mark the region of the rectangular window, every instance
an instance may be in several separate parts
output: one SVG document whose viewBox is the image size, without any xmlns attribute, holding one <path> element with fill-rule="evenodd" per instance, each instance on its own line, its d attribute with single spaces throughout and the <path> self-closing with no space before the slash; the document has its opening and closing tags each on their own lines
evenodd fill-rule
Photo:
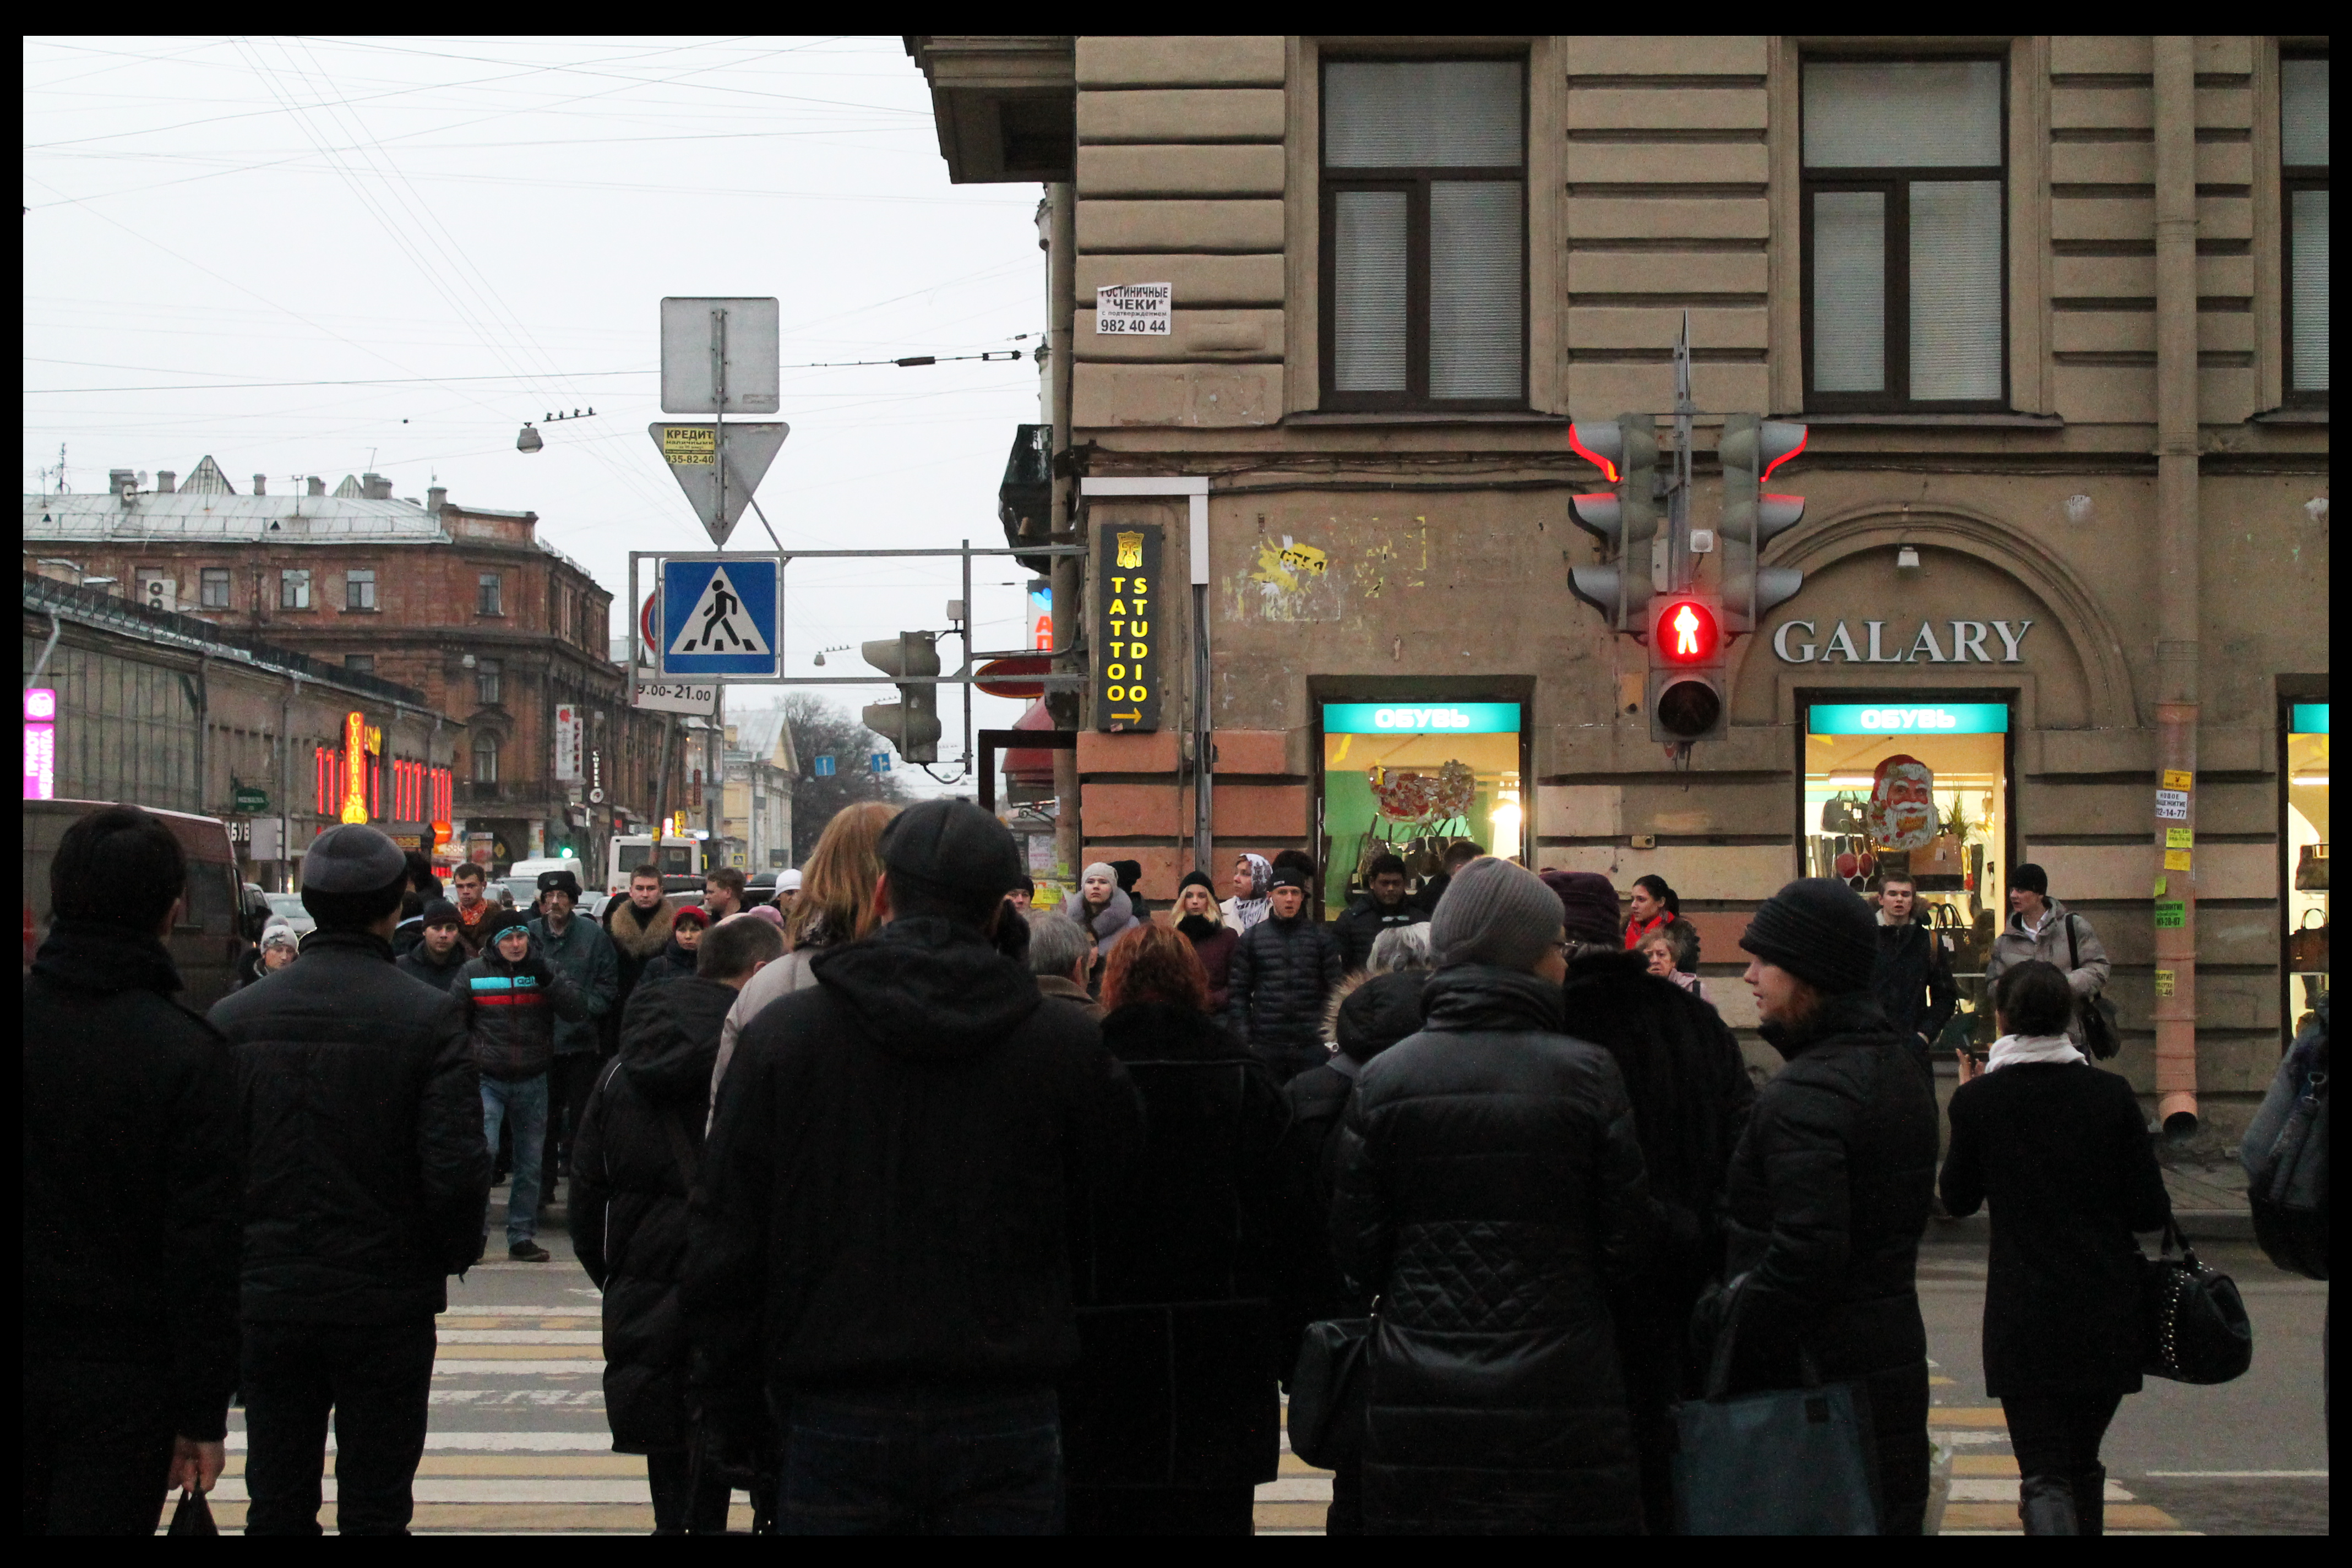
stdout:
<svg viewBox="0 0 2352 1568">
<path fill-rule="evenodd" d="M 477 665 L 478 702 L 484 706 L 497 705 L 501 700 L 501 664 L 499 660 L 482 659 Z"/>
<path fill-rule="evenodd" d="M 1526 66 L 1522 60 L 1330 60 L 1324 65 L 1322 181 L 1323 406 L 1331 409 L 1507 409 L 1526 406 Z"/>
<path fill-rule="evenodd" d="M 350 654 L 345 656 L 344 664 L 346 670 L 351 673 L 373 676 L 375 672 L 375 656 L 362 654 Z"/>
<path fill-rule="evenodd" d="M 1852 410 L 1986 411 L 2006 405 L 2006 183 L 2004 65 L 1995 58 L 1926 61 L 1806 61 L 1802 77 L 1804 316 L 1809 410 Z"/>
<path fill-rule="evenodd" d="M 478 784 L 496 784 L 499 779 L 499 749 L 498 740 L 492 736 L 485 734 L 475 737 L 472 747 L 473 780 Z"/>
<path fill-rule="evenodd" d="M 503 616 L 501 575 L 493 572 L 479 574 L 478 591 L 478 614 L 485 616 Z"/>
<path fill-rule="evenodd" d="M 2289 57 L 2281 63 L 2283 211 L 2287 394 L 2293 403 L 2325 405 L 2328 395 L 2329 61 L 2324 57 Z"/>
<path fill-rule="evenodd" d="M 200 574 L 200 603 L 204 608 L 225 609 L 231 607 L 231 574 L 228 568 L 202 568 Z"/>
<path fill-rule="evenodd" d="M 310 572 L 307 569 L 284 569 L 280 574 L 280 608 L 285 609 L 307 609 L 310 607 Z"/>
<path fill-rule="evenodd" d="M 346 571 L 346 611 L 373 611 L 377 607 L 375 574 L 373 569 L 352 569 Z"/>
</svg>

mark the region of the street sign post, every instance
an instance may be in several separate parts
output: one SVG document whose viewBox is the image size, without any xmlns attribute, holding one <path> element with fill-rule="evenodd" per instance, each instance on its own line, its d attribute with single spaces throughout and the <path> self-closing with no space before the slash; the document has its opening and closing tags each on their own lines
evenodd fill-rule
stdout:
<svg viewBox="0 0 2352 1568">
<path fill-rule="evenodd" d="M 641 710 L 709 717 L 717 711 L 720 683 L 714 679 L 665 679 L 654 671 L 640 669 L 635 675 L 632 705 Z"/>
<path fill-rule="evenodd" d="M 647 426 L 650 436 L 714 543 L 723 547 L 748 509 L 758 486 L 790 432 L 787 423 L 688 424 L 657 420 Z"/>
<path fill-rule="evenodd" d="M 772 680 L 778 673 L 778 563 L 774 558 L 670 557 L 663 571 L 658 668 L 663 676 L 735 676 Z"/>
<path fill-rule="evenodd" d="M 236 784 L 233 792 L 233 810 L 239 815 L 257 816 L 266 814 L 270 810 L 267 792 L 257 787 Z"/>
<path fill-rule="evenodd" d="M 775 297 L 665 297 L 661 302 L 661 409 L 673 415 L 722 415 L 774 414 L 780 407 L 780 306 Z"/>
</svg>

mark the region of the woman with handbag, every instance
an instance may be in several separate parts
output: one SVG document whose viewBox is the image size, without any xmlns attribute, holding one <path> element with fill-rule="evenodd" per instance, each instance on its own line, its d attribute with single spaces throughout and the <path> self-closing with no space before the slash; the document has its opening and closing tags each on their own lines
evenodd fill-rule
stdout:
<svg viewBox="0 0 2352 1568">
<path fill-rule="evenodd" d="M 2133 1234 L 2163 1228 L 2170 1215 L 2137 1099 L 2123 1077 L 2093 1068 L 2066 1035 L 2075 994 L 2057 966 L 2032 959 L 2006 969 L 1992 993 L 1999 1029 L 1986 1069 L 1958 1088 L 1949 1104 L 1951 1142 L 1940 1179 L 1942 1201 L 1955 1217 L 1991 1207 L 1991 1247 L 1982 1331 L 1986 1390 L 2002 1401 L 2021 1474 L 2021 1514 L 2027 1534 L 2102 1534 L 2105 1471 L 2098 1462 L 2099 1446 L 2123 1396 L 2142 1386 L 2144 1258 Z"/>
<path fill-rule="evenodd" d="M 2064 974 L 2075 1003 L 2063 1031 L 2077 1048 L 2101 1060 L 2113 1056 L 2118 1045 L 2110 1005 L 2100 995 L 2110 976 L 2110 963 L 2100 939 L 2087 920 L 2049 895 L 2047 873 L 2038 864 L 2021 863 L 2013 867 L 2009 879 L 2010 920 L 1994 942 L 1984 970 L 1989 992 L 2005 970 L 2034 959 L 2050 963 Z"/>
</svg>

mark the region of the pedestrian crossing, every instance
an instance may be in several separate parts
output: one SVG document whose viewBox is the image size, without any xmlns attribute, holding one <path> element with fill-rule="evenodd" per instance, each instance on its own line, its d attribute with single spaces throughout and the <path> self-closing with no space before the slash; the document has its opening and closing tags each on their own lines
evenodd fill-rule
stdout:
<svg viewBox="0 0 2352 1568">
<path fill-rule="evenodd" d="M 2016 1459 L 2008 1450 L 2007 1421 L 2000 1406 L 1937 1406 L 1929 1412 L 1929 1435 L 1937 1451 L 1937 1471 L 1928 1522 L 1931 1531 L 1947 1535 L 2022 1535 L 2018 1509 L 2021 1479 Z M 2163 1509 L 2137 1500 L 2123 1483 L 2111 1477 L 2105 1484 L 2105 1527 L 2108 1534 L 2193 1534 Z"/>
</svg>

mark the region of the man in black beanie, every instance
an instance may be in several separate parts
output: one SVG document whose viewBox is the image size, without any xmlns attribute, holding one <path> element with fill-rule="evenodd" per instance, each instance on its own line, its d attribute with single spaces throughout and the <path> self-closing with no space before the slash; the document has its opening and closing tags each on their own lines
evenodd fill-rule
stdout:
<svg viewBox="0 0 2352 1568">
<path fill-rule="evenodd" d="M 1756 996 L 1763 1037 L 1788 1062 L 1761 1089 L 1729 1166 L 1725 1278 L 1746 1295 L 1734 1380 L 1745 1387 L 1796 1386 L 1801 1347 L 1825 1380 L 1853 1380 L 1866 1392 L 1877 1460 L 1881 1533 L 1919 1533 L 1928 1489 L 1927 1344 L 1915 1284 L 1917 1244 L 1930 1211 L 1937 1149 L 1937 1111 L 1931 1089 L 1871 993 L 1876 952 L 1874 916 L 1862 899 L 1835 879 L 1792 880 L 1759 909 L 1739 944 L 1753 955 L 1745 978 Z M 1728 1293 L 1713 1301 L 1718 1321 Z"/>
<path fill-rule="evenodd" d="M 779 999 L 745 1026 L 719 1090 L 689 1221 L 688 1265 L 681 1299 L 696 1354 L 695 1395 L 725 1455 L 744 1460 L 768 1440 L 771 1414 L 784 1426 L 779 1523 L 787 1533 L 1048 1533 L 1061 1523 L 1060 1429 L 1055 1383 L 1078 1362 L 1071 1258 L 1083 1256 L 1097 1191 L 1141 1130 L 1133 1086 L 1080 1010 L 1046 1006 L 1028 969 L 1000 953 L 990 936 L 1023 869 L 1008 830 L 970 801 L 931 800 L 901 813 L 880 838 L 876 935 L 824 948 L 810 966 L 818 984 Z"/>
</svg>

